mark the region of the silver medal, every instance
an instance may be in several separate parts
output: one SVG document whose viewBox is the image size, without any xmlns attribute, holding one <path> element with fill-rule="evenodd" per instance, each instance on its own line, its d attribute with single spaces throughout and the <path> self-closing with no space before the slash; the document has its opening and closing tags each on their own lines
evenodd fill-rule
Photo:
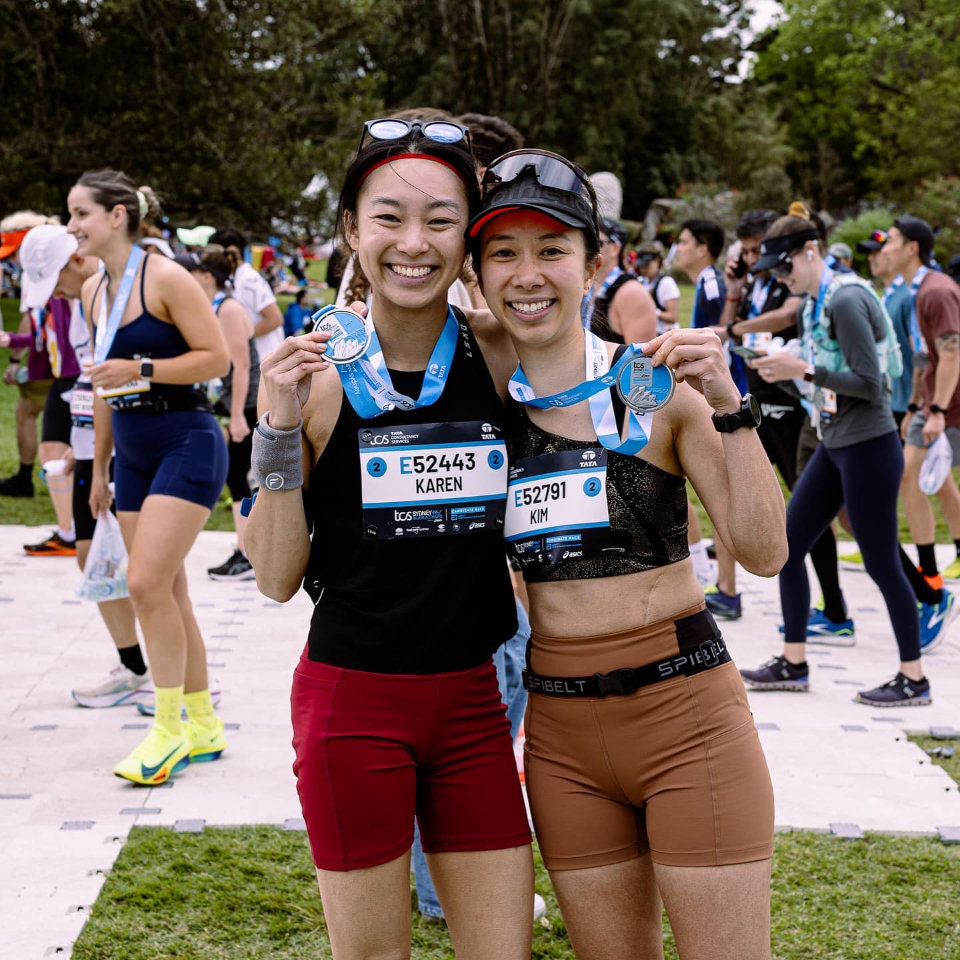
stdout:
<svg viewBox="0 0 960 960">
<path fill-rule="evenodd" d="M 643 414 L 660 409 L 671 400 L 675 390 L 676 382 L 673 370 L 665 364 L 654 366 L 652 357 L 644 356 L 635 356 L 619 373 L 616 384 L 617 392 L 627 407 L 639 414 Z"/>
<path fill-rule="evenodd" d="M 349 310 L 326 310 L 313 315 L 313 331 L 330 333 L 330 337 L 326 342 L 326 351 L 323 358 L 332 364 L 347 364 L 357 361 L 365 354 L 370 342 L 370 332 L 361 317 Z"/>
</svg>

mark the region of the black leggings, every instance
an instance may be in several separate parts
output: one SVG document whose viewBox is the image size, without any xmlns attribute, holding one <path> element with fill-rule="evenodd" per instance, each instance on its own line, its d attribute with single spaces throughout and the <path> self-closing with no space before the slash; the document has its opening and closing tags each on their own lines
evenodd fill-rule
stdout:
<svg viewBox="0 0 960 960">
<path fill-rule="evenodd" d="M 228 439 L 228 447 L 229 463 L 226 483 L 232 499 L 237 502 L 251 495 L 248 480 L 248 474 L 250 470 L 252 450 L 252 431 L 241 443 L 235 443 L 232 439 Z M 244 416 L 251 430 L 255 429 L 258 420 L 256 407 L 244 409 Z"/>
<path fill-rule="evenodd" d="M 807 421 L 807 414 L 801 409 L 775 419 L 772 417 L 762 420 L 757 432 L 768 458 L 774 466 L 778 468 L 788 490 L 792 492 L 809 459 L 805 456 L 798 456 L 801 434 Z M 847 619 L 847 613 L 839 583 L 836 542 L 832 528 L 828 525 L 810 549 L 811 561 L 820 584 L 824 602 L 823 611 L 827 618 L 836 623 Z"/>
<path fill-rule="evenodd" d="M 787 509 L 788 559 L 780 574 L 779 583 L 786 642 L 805 642 L 810 596 L 804 557 L 845 503 L 867 572 L 878 586 L 885 601 L 902 661 L 913 661 L 920 657 L 918 616 L 915 597 L 899 562 L 897 499 L 904 461 L 898 433 L 891 432 L 880 437 L 841 448 L 831 449 L 820 443 L 797 483 Z"/>
</svg>

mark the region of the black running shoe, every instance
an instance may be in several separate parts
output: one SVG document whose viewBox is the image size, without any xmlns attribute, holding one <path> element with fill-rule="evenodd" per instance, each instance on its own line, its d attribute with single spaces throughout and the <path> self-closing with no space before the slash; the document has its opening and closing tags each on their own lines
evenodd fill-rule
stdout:
<svg viewBox="0 0 960 960">
<path fill-rule="evenodd" d="M 925 678 L 915 682 L 899 671 L 894 678 L 874 689 L 858 692 L 854 699 L 858 702 L 876 707 L 924 706 L 932 703 L 929 681 Z"/>
<path fill-rule="evenodd" d="M 791 664 L 784 656 L 776 656 L 756 670 L 750 670 L 740 669 L 740 673 L 747 686 L 753 689 L 783 690 L 790 691 L 809 691 L 809 673 L 808 666 L 805 662 L 798 665 Z"/>
<path fill-rule="evenodd" d="M 234 580 L 238 581 L 255 579 L 256 575 L 247 557 L 239 550 L 235 550 L 228 560 L 220 566 L 209 568 L 207 572 L 211 579 L 219 581 L 225 581 Z"/>
<path fill-rule="evenodd" d="M 6 478 L 0 479 L 0 496 L 24 498 L 32 498 L 34 495 L 34 487 L 32 478 L 22 476 L 18 474 Z"/>
</svg>

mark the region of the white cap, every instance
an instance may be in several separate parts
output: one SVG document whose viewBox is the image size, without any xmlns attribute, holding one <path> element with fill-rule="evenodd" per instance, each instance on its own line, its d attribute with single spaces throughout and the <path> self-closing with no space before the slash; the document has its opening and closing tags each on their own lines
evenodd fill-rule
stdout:
<svg viewBox="0 0 960 960">
<path fill-rule="evenodd" d="M 26 234 L 19 249 L 20 262 L 26 282 L 24 286 L 22 301 L 23 306 L 34 309 L 43 307 L 50 300 L 57 285 L 60 273 L 78 248 L 78 243 L 75 237 L 67 233 L 67 227 L 60 225 L 44 224 L 33 228 Z"/>
</svg>

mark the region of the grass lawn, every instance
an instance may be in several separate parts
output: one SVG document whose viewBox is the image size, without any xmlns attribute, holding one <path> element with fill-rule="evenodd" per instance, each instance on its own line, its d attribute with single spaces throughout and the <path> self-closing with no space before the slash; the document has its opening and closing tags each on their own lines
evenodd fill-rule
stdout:
<svg viewBox="0 0 960 960">
<path fill-rule="evenodd" d="M 201 835 L 176 834 L 167 828 L 134 828 L 108 878 L 74 950 L 75 960 L 266 960 L 328 958 L 330 949 L 305 835 L 268 827 L 208 829 Z M 820 834 L 799 832 L 777 836 L 772 895 L 773 955 L 780 960 L 831 958 L 838 960 L 937 960 L 960 957 L 960 918 L 954 906 L 960 873 L 960 850 L 929 838 L 870 835 L 862 841 L 846 841 Z M 545 870 L 537 856 L 537 890 L 547 899 L 547 916 L 534 925 L 533 958 L 574 958 Z M 413 960 L 437 960 L 454 957 L 445 927 L 424 923 L 413 912 Z M 678 957 L 665 922 L 666 957 Z"/>
</svg>

